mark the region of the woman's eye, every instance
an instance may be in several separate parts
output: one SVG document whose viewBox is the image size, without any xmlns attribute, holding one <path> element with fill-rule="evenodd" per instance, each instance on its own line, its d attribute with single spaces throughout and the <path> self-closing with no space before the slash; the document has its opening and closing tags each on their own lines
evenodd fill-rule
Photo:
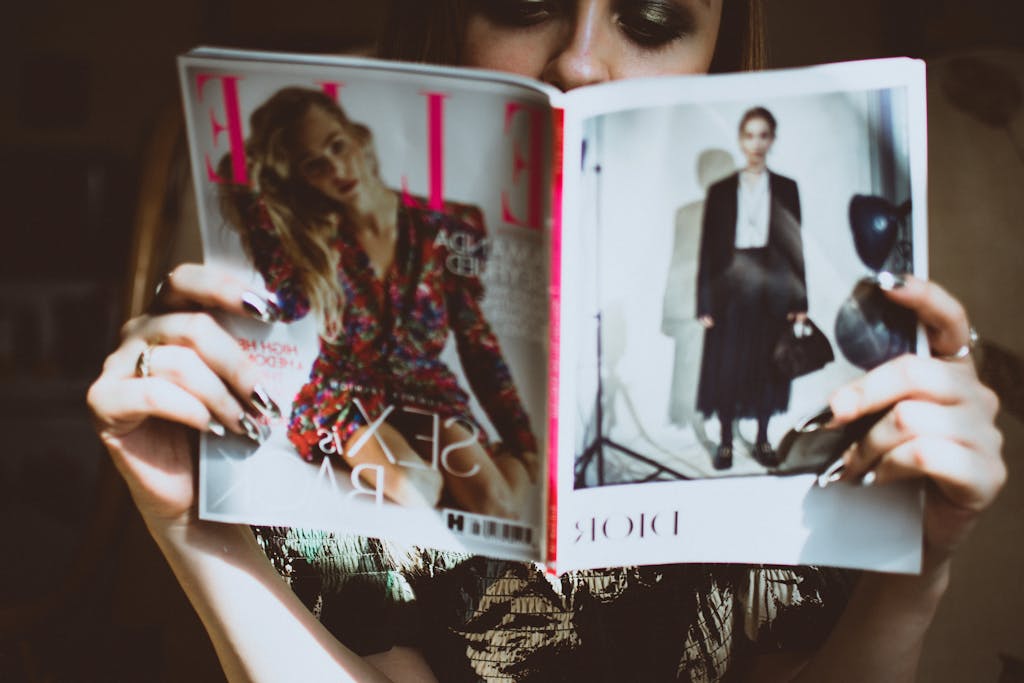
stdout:
<svg viewBox="0 0 1024 683">
<path fill-rule="evenodd" d="M 328 150 L 334 155 L 340 155 L 344 151 L 345 147 L 345 142 L 339 138 L 334 140 L 330 142 Z"/>
<path fill-rule="evenodd" d="M 309 178 L 316 178 L 327 174 L 330 169 L 330 163 L 323 155 L 305 160 L 300 165 L 300 172 L 305 176 Z"/>
<path fill-rule="evenodd" d="M 478 0 L 475 4 L 478 11 L 494 23 L 512 26 L 530 26 L 541 22 L 555 15 L 559 8 L 559 0 Z"/>
<path fill-rule="evenodd" d="M 694 31 L 696 22 L 692 13 L 673 2 L 661 0 L 644 2 L 623 2 L 618 14 L 618 22 L 623 32 L 634 42 L 643 47 L 657 48 Z"/>
</svg>

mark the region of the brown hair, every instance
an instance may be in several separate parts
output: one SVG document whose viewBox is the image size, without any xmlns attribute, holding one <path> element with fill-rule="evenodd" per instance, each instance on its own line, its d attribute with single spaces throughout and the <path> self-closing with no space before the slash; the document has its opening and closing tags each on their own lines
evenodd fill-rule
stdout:
<svg viewBox="0 0 1024 683">
<path fill-rule="evenodd" d="M 762 119 L 768 124 L 773 138 L 776 136 L 777 126 L 777 121 L 773 114 L 767 108 L 760 106 L 756 106 L 745 111 L 739 123 L 738 128 L 739 134 L 742 135 L 744 128 L 749 121 L 753 119 Z"/>
<path fill-rule="evenodd" d="M 222 211 L 230 225 L 239 232 L 243 246 L 252 260 L 266 256 L 254 254 L 255 234 L 266 229 L 261 214 L 264 209 L 275 237 L 279 240 L 283 258 L 293 266 L 296 287 L 308 300 L 317 319 L 320 335 L 331 341 L 340 335 L 345 298 L 337 276 L 338 252 L 330 245 L 337 226 L 332 217 L 344 218 L 343 212 L 308 184 L 294 164 L 296 139 L 305 115 L 314 107 L 318 107 L 339 122 L 343 129 L 357 142 L 356 150 L 366 155 L 369 167 L 375 174 L 378 168 L 370 130 L 365 125 L 351 121 L 335 100 L 319 90 L 291 87 L 279 91 L 253 112 L 250 118 L 250 134 L 245 146 L 250 187 L 222 183 L 220 190 Z M 228 177 L 231 160 L 228 155 L 220 161 L 223 177 Z"/>
<path fill-rule="evenodd" d="M 378 43 L 378 54 L 384 58 L 452 65 L 461 64 L 461 51 L 466 24 L 473 0 L 392 0 Z M 764 0 L 722 0 L 722 18 L 710 72 L 724 72 L 762 69 L 766 67 L 765 15 Z"/>
</svg>

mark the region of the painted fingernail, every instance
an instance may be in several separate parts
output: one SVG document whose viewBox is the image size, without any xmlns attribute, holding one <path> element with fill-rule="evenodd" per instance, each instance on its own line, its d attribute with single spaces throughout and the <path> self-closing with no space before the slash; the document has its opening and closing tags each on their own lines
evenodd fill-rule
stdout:
<svg viewBox="0 0 1024 683">
<path fill-rule="evenodd" d="M 226 427 L 216 420 L 211 418 L 207 426 L 208 431 L 219 437 L 224 437 L 226 434 Z"/>
<path fill-rule="evenodd" d="M 269 425 L 258 422 L 248 414 L 242 414 L 239 419 L 239 423 L 248 438 L 259 446 L 269 439 L 270 433 L 270 429 Z"/>
<path fill-rule="evenodd" d="M 154 289 L 153 295 L 154 299 L 159 299 L 167 285 L 169 275 L 165 275 L 157 284 Z"/>
<path fill-rule="evenodd" d="M 261 385 L 256 385 L 253 390 L 249 398 L 249 404 L 263 415 L 269 418 L 277 418 L 281 417 L 281 412 L 279 407 L 270 396 L 266 389 Z"/>
<path fill-rule="evenodd" d="M 170 276 L 170 272 L 158 282 L 154 288 L 151 300 L 147 309 L 151 313 L 159 313 L 164 311 L 164 305 L 162 302 L 162 297 L 168 287 L 168 283 Z"/>
<path fill-rule="evenodd" d="M 874 277 L 874 281 L 881 290 L 886 291 L 891 291 L 899 289 L 905 286 L 907 282 L 905 278 L 899 275 L 886 271 L 879 271 Z"/>
<path fill-rule="evenodd" d="M 281 320 L 281 312 L 279 306 L 274 302 L 250 290 L 248 290 L 242 294 L 242 306 L 250 316 L 263 322 L 270 323 Z"/>
<path fill-rule="evenodd" d="M 843 458 L 839 458 L 832 463 L 826 470 L 819 474 L 816 482 L 819 487 L 824 488 L 841 480 L 845 471 L 845 463 Z"/>
<path fill-rule="evenodd" d="M 866 473 L 861 479 L 859 483 L 861 487 L 870 487 L 875 484 L 877 479 L 877 475 L 875 471 L 871 470 Z"/>
<path fill-rule="evenodd" d="M 795 430 L 799 433 L 807 434 L 812 433 L 824 428 L 833 420 L 834 416 L 831 408 L 827 408 L 797 424 Z"/>
</svg>

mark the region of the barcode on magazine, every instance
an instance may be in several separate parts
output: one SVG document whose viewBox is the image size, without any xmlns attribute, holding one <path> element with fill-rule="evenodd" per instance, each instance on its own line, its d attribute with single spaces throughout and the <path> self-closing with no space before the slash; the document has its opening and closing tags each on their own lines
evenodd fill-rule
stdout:
<svg viewBox="0 0 1024 683">
<path fill-rule="evenodd" d="M 454 534 L 463 537 L 471 537 L 493 542 L 530 546 L 534 545 L 535 536 L 533 527 L 457 510 L 443 509 L 442 513 L 447 529 Z"/>
</svg>

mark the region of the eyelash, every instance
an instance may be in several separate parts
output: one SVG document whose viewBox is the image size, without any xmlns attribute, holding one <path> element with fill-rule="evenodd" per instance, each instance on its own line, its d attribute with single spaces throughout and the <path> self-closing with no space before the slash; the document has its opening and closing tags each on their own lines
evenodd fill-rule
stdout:
<svg viewBox="0 0 1024 683">
<path fill-rule="evenodd" d="M 651 49 L 659 48 L 694 32 L 695 28 L 695 20 L 692 13 L 668 2 L 652 2 L 634 3 L 623 3 L 619 13 L 618 23 L 623 32 L 635 43 L 641 47 Z"/>
<path fill-rule="evenodd" d="M 617 24 L 630 41 L 644 49 L 658 49 L 693 32 L 696 22 L 691 12 L 665 0 L 648 0 L 641 2 L 629 0 L 618 0 Z M 494 23 L 519 28 L 527 28 L 572 11 L 567 7 L 569 0 L 478 0 L 476 8 Z"/>
</svg>

